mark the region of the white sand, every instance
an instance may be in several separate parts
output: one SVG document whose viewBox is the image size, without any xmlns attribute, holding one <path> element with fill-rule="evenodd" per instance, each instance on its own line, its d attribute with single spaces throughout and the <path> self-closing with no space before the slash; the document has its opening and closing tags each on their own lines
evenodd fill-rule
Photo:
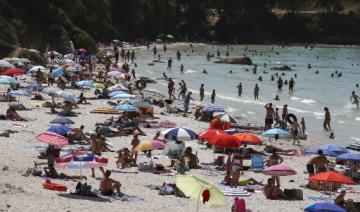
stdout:
<svg viewBox="0 0 360 212">
<path fill-rule="evenodd" d="M 0 137 L 0 154 L 2 158 L 0 162 L 1 169 L 5 166 L 9 167 L 8 171 L 0 170 L 0 211 L 160 211 L 195 211 L 196 201 L 172 196 L 161 196 L 155 191 L 144 186 L 151 184 L 160 185 L 164 182 L 174 182 L 176 177 L 144 173 L 119 173 L 113 172 L 112 178 L 118 180 L 123 184 L 122 191 L 126 194 L 135 195 L 144 199 L 143 201 L 131 202 L 124 202 L 117 200 L 103 202 L 74 197 L 67 194 L 48 190 L 42 188 L 43 178 L 31 176 L 27 177 L 22 176 L 28 167 L 33 167 L 33 161 L 39 161 L 36 157 L 37 153 L 30 146 L 38 145 L 47 146 L 35 140 L 35 136 L 49 128 L 49 122 L 57 116 L 48 114 L 49 108 L 35 108 L 28 111 L 19 111 L 20 115 L 36 119 L 30 122 L 23 122 L 27 127 L 22 128 L 14 127 L 12 121 L 0 121 L 0 130 L 10 129 L 19 131 L 8 138 Z M 257 193 L 245 198 L 247 207 L 253 211 L 302 211 L 307 206 L 316 202 L 307 198 L 311 195 L 321 196 L 320 192 L 304 189 L 304 201 L 282 201 L 266 200 L 263 194 Z M 308 175 L 304 174 L 306 162 L 310 159 L 308 155 L 298 157 L 284 157 L 284 163 L 295 169 L 299 174 L 287 177 L 281 177 L 282 188 L 297 188 L 302 184 L 306 184 Z M 93 130 L 95 122 L 101 122 L 112 115 L 89 114 L 89 110 L 106 105 L 106 100 L 93 100 L 90 105 L 80 105 L 80 109 L 74 111 L 82 113 L 77 117 L 71 119 L 77 123 L 73 126 L 78 128 L 81 124 L 85 124 L 85 130 Z M 180 126 L 184 126 L 199 132 L 207 128 L 208 123 L 196 121 L 191 118 L 185 118 L 173 115 L 163 116 L 159 114 L 163 110 L 155 107 L 155 116 L 176 122 Z M 193 174 L 204 178 L 211 182 L 216 183 L 223 179 L 224 172 L 200 170 L 191 170 L 188 174 Z M 194 150 L 198 151 L 200 162 L 209 163 L 217 156 L 210 150 L 201 149 L 202 145 L 197 145 L 195 141 L 185 143 L 192 146 Z M 112 142 L 117 150 L 123 147 L 129 147 L 132 136 L 111 138 L 107 139 Z M 200 211 L 229 211 L 232 203 L 232 198 L 227 198 L 227 208 L 208 208 L 200 205 Z M 266 182 L 268 177 L 263 174 L 246 171 L 245 176 Z M 88 183 L 96 189 L 99 185 L 99 179 L 90 178 L 91 170 L 83 170 L 84 175 L 88 177 Z M 154 151 L 152 156 L 156 156 L 160 159 L 154 159 L 155 163 L 169 164 L 170 160 L 161 155 L 161 151 Z M 107 153 L 103 155 L 111 160 L 106 169 L 116 169 L 115 160 L 115 153 Z M 292 146 L 290 141 L 279 141 L 276 145 L 282 148 L 300 148 Z M 150 140 L 154 135 L 155 129 L 145 129 L 147 135 L 140 140 Z M 67 185 L 70 190 L 74 190 L 76 182 L 68 181 L 52 180 Z M 301 141 L 307 146 L 322 143 L 318 140 L 314 141 L 311 137 L 306 141 Z M 69 174 L 79 175 L 79 170 L 57 170 Z M 5 113 L 8 103 L 0 103 L 0 112 Z M 141 153 L 138 158 L 139 162 L 150 161 Z M 348 194 L 356 201 L 360 201 L 360 195 Z M 30 108 L 30 101 L 22 98 L 24 104 Z M 97 177 L 101 177 L 101 172 L 96 170 Z M 136 171 L 135 167 L 124 171 Z M 292 179 L 296 182 L 288 182 Z M 246 160 L 245 164 L 251 162 Z M 70 92 L 79 93 L 74 91 Z"/>
</svg>

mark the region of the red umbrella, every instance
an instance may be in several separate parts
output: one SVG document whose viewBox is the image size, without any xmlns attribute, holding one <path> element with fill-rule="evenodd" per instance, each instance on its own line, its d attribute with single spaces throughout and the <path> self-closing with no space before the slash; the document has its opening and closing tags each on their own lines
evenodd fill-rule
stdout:
<svg viewBox="0 0 360 212">
<path fill-rule="evenodd" d="M 1 74 L 4 75 L 11 76 L 16 75 L 20 75 L 25 73 L 24 70 L 17 68 L 10 68 L 6 70 Z"/>
<path fill-rule="evenodd" d="M 202 132 L 198 135 L 198 139 L 202 141 L 206 141 L 220 134 L 221 134 L 225 133 L 221 130 L 217 129 L 212 129 L 210 128 Z"/>
<path fill-rule="evenodd" d="M 226 122 L 222 122 L 219 120 L 221 119 L 215 118 L 213 119 L 212 119 L 210 123 L 210 127 L 209 128 L 215 129 L 226 130 L 231 128 L 231 123 Z"/>
<path fill-rule="evenodd" d="M 352 184 L 352 185 L 356 184 L 355 182 L 348 177 L 339 173 L 335 172 L 322 172 L 317 174 L 316 174 L 310 177 L 309 180 L 320 181 L 326 182 L 330 182 L 344 184 Z"/>
<path fill-rule="evenodd" d="M 46 143 L 50 145 L 57 146 L 61 146 L 68 145 L 68 140 L 64 137 L 58 134 L 51 132 L 43 132 L 36 136 L 36 139 L 42 142 Z"/>
<path fill-rule="evenodd" d="M 208 141 L 208 143 L 217 147 L 232 148 L 236 148 L 240 146 L 241 145 L 241 141 L 235 137 L 235 136 L 223 133 L 224 134 L 220 134 L 212 138 Z"/>
<path fill-rule="evenodd" d="M 254 145 L 262 144 L 263 142 L 258 136 L 252 133 L 240 133 L 233 135 L 238 138 L 241 142 L 242 143 L 244 143 Z"/>
</svg>

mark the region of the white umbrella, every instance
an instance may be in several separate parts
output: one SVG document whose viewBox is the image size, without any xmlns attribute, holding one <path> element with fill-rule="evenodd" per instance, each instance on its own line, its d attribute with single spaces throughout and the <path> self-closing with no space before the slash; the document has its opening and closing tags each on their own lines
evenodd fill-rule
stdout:
<svg viewBox="0 0 360 212">
<path fill-rule="evenodd" d="M 58 91 L 57 90 L 56 95 L 59 97 L 65 100 L 66 101 L 74 103 L 76 102 L 76 99 L 74 95 L 68 92 L 64 91 L 60 90 L 62 91 Z"/>
<path fill-rule="evenodd" d="M 49 87 L 45 88 L 42 92 L 47 94 L 50 95 L 57 95 L 55 94 L 59 91 L 62 91 L 60 88 L 56 87 Z"/>
<path fill-rule="evenodd" d="M 114 96 L 110 99 L 121 100 L 127 100 L 136 99 L 136 96 L 135 95 L 127 94 L 119 94 Z"/>
<path fill-rule="evenodd" d="M 0 60 L 0 70 L 6 70 L 4 69 L 14 68 L 15 66 L 9 62 L 4 60 Z"/>
<path fill-rule="evenodd" d="M 0 84 L 14 84 L 19 83 L 17 80 L 9 76 L 5 76 L 4 75 L 0 76 Z"/>
<path fill-rule="evenodd" d="M 42 66 L 38 65 L 40 66 L 33 66 L 28 72 L 30 73 L 35 72 L 39 70 L 42 72 L 46 73 L 47 72 L 48 72 L 46 68 Z"/>
</svg>

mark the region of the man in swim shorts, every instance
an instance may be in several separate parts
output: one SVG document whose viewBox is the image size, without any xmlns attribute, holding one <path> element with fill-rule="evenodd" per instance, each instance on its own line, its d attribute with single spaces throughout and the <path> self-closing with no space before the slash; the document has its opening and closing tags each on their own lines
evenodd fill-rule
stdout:
<svg viewBox="0 0 360 212">
<path fill-rule="evenodd" d="M 266 112 L 265 123 L 265 130 L 271 129 L 272 127 L 274 117 L 275 113 L 273 107 L 272 108 L 272 103 L 269 103 L 265 105 Z"/>
</svg>

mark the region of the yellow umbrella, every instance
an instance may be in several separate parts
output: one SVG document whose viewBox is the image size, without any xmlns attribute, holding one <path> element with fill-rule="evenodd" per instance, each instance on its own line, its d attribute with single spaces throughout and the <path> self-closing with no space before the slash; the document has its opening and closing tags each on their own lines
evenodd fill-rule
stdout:
<svg viewBox="0 0 360 212">
<path fill-rule="evenodd" d="M 197 200 L 197 207 L 196 211 L 198 211 L 199 202 L 201 198 L 204 191 L 208 190 L 210 195 L 209 200 L 204 204 L 210 207 L 222 207 L 226 205 L 225 197 L 222 192 L 218 189 L 216 185 L 213 184 L 198 177 L 191 175 L 177 175 L 176 178 L 176 185 L 185 195 L 193 199 Z"/>
<path fill-rule="evenodd" d="M 105 86 L 103 84 L 99 83 L 93 83 L 94 87 L 97 88 L 105 88 Z"/>
</svg>

